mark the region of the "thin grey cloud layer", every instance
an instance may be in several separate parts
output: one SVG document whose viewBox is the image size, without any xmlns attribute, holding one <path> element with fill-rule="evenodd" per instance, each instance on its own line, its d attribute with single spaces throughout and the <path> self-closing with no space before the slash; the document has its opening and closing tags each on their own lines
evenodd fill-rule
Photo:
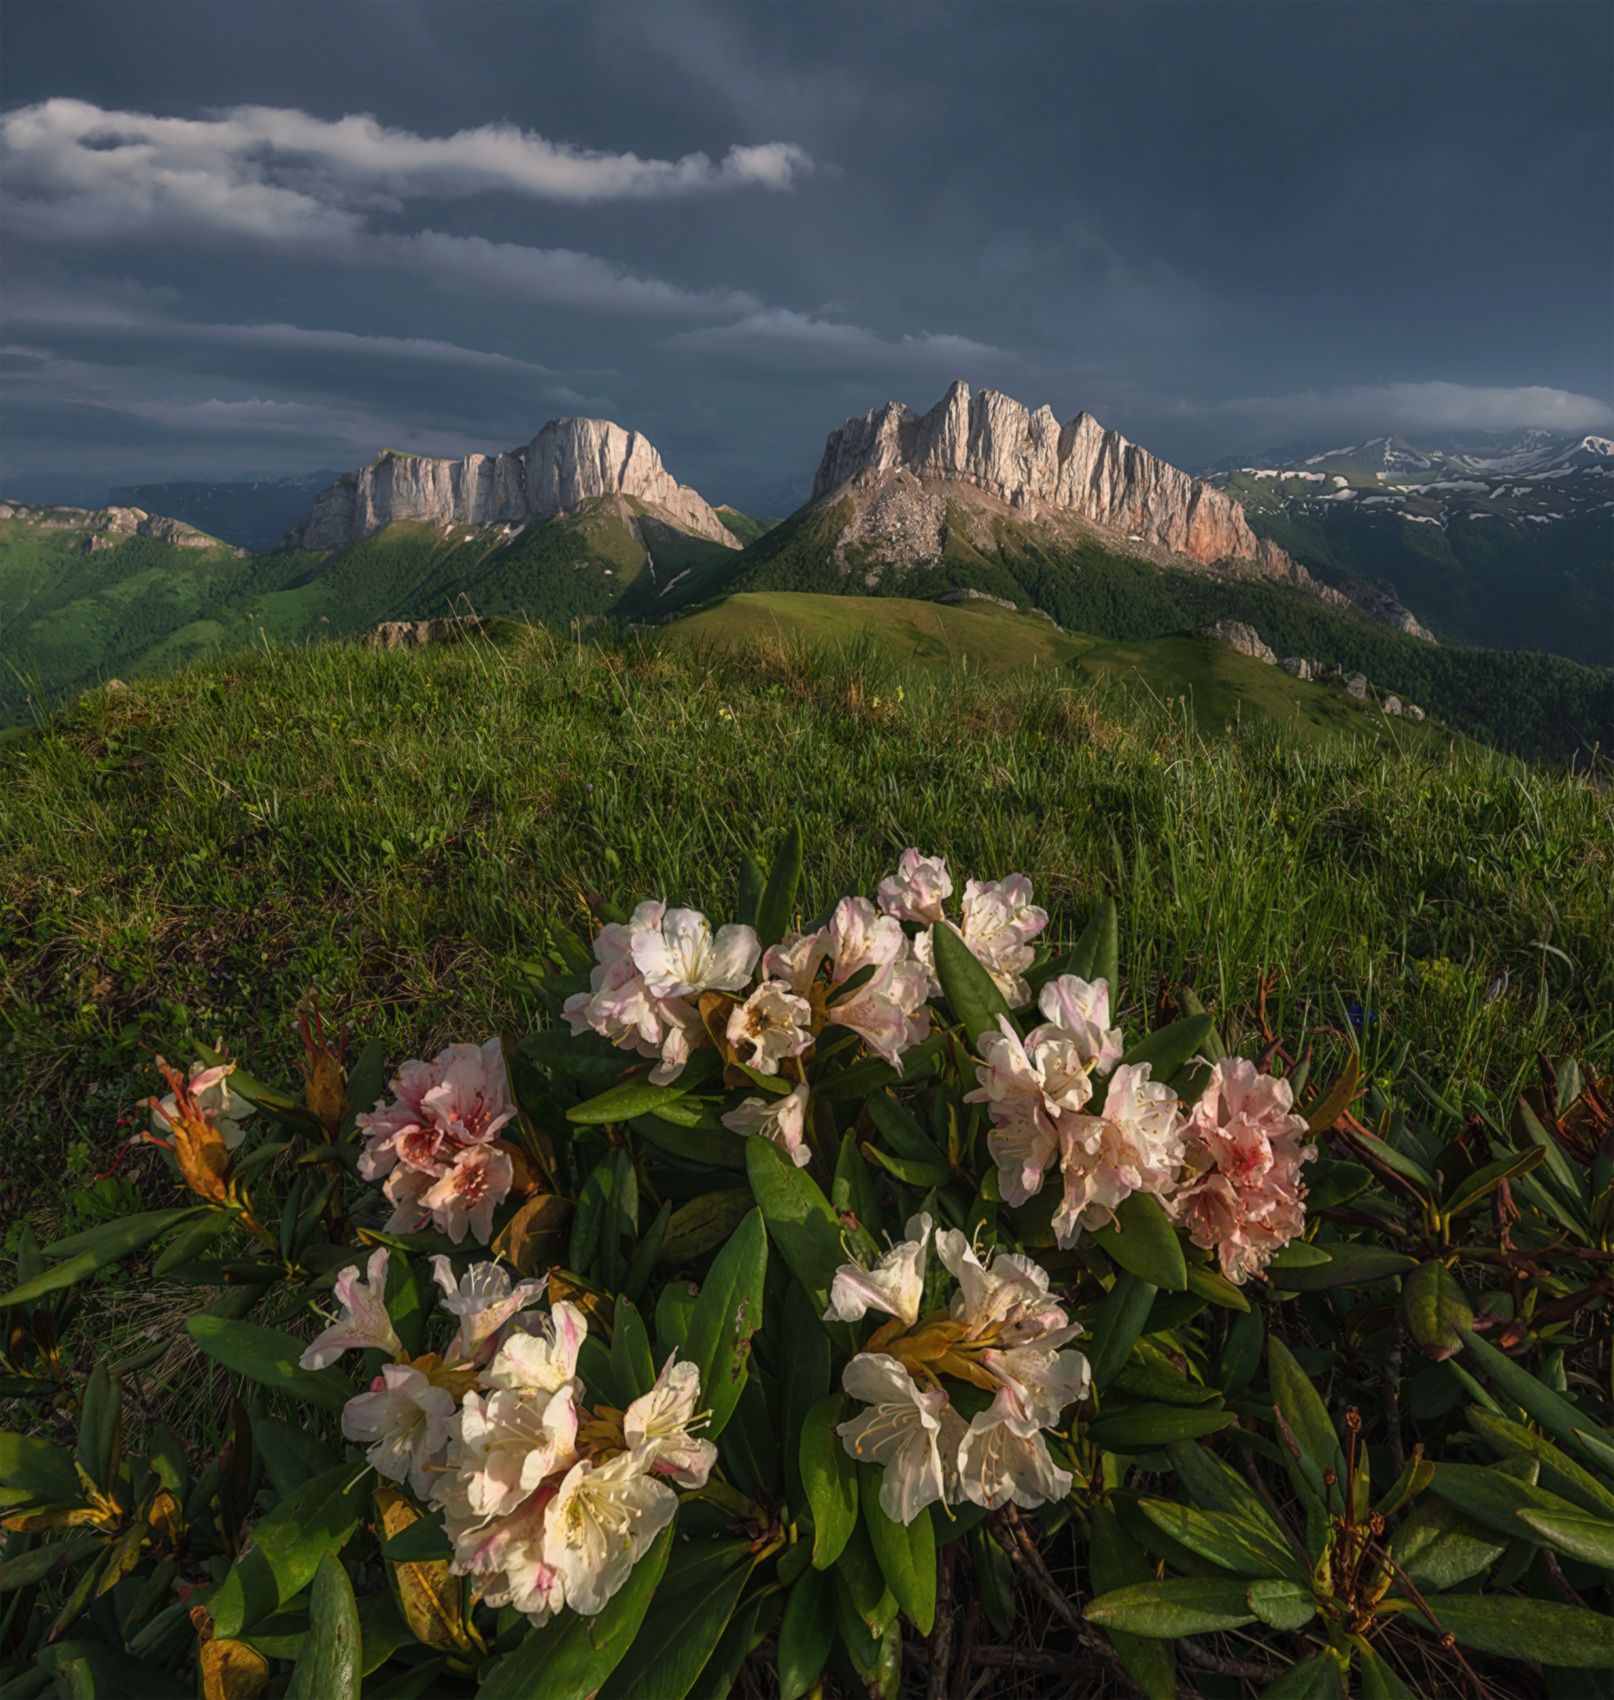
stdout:
<svg viewBox="0 0 1614 1700">
<path fill-rule="evenodd" d="M 709 498 L 776 509 L 803 491 L 829 428 L 890 398 L 925 407 L 958 375 L 1070 415 L 1083 408 L 1184 464 L 1367 433 L 1610 425 L 1614 179 L 1613 14 L 1587 7 L 1174 4 L 833 6 L 368 4 L 10 0 L 0 89 L 1 485 L 18 495 L 150 478 L 293 472 L 368 456 L 385 443 L 442 453 L 511 445 L 559 412 L 602 413 L 642 429 Z"/>
</svg>

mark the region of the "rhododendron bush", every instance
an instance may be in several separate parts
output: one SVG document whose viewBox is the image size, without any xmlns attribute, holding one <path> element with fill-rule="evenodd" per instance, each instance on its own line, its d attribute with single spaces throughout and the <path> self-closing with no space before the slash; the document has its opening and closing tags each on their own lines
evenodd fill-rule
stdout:
<svg viewBox="0 0 1614 1700">
<path fill-rule="evenodd" d="M 729 913 L 711 917 L 662 893 L 600 912 L 588 938 L 557 930 L 531 974 L 548 1018 L 531 1033 L 467 1038 L 427 1058 L 388 1059 L 305 1016 L 301 1090 L 268 1086 L 222 1048 L 163 1072 L 140 1145 L 152 1208 L 22 1254 L 6 1307 L 3 1395 L 25 1414 L 3 1441 L 4 1627 L 11 1695 L 626 1697 L 981 1694 L 1012 1678 L 1029 1692 L 1308 1696 L 1586 1692 L 1614 1662 L 1606 1589 L 1614 1561 L 1614 1441 L 1607 1432 L 1611 1126 L 1600 1086 L 1566 1062 L 1511 1107 L 1451 1103 L 1423 1082 L 1365 1081 L 1348 1016 L 1307 1037 L 1262 1030 L 1257 1054 L 1231 1055 L 1189 988 L 1127 985 L 1110 903 L 1059 942 L 1028 878 L 907 849 L 877 886 L 808 911 L 794 836 L 763 866 L 747 860 Z M 174 1329 L 119 1359 L 76 1337 L 89 1280 L 129 1259 L 124 1277 L 173 1295 Z"/>
</svg>

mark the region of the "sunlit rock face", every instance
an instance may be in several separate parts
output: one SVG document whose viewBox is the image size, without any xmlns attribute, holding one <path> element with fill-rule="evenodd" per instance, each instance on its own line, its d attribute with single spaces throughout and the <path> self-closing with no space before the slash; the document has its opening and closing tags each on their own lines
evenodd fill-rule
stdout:
<svg viewBox="0 0 1614 1700">
<path fill-rule="evenodd" d="M 310 517 L 290 539 L 300 547 L 318 550 L 346 548 L 394 520 L 407 519 L 442 525 L 525 524 L 570 513 L 599 496 L 621 495 L 639 500 L 660 519 L 682 530 L 734 548 L 739 545 L 713 509 L 692 488 L 679 484 L 667 471 L 655 447 L 639 433 L 600 419 L 551 420 L 526 446 L 498 454 L 472 454 L 457 460 L 386 451 L 368 466 L 344 476 L 320 494 Z"/>
</svg>

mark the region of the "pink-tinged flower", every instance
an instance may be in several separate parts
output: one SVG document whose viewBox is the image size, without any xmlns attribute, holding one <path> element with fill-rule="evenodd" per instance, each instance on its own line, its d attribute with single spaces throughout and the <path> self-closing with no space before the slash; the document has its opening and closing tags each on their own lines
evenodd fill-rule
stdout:
<svg viewBox="0 0 1614 1700">
<path fill-rule="evenodd" d="M 343 1308 L 343 1315 L 316 1338 L 303 1352 L 298 1362 L 303 1369 L 318 1370 L 330 1366 L 347 1350 L 380 1349 L 399 1359 L 406 1356 L 386 1308 L 384 1298 L 389 1255 L 387 1247 L 372 1251 L 363 1279 L 356 1265 L 343 1270 L 336 1278 L 332 1292 Z"/>
<path fill-rule="evenodd" d="M 186 1086 L 204 1119 L 217 1130 L 227 1150 L 235 1150 L 245 1137 L 244 1120 L 255 1112 L 256 1106 L 229 1087 L 227 1078 L 236 1070 L 234 1061 L 208 1067 L 199 1060 L 192 1064 L 192 1071 Z M 174 1133 L 174 1123 L 179 1114 L 179 1103 L 176 1093 L 169 1093 L 152 1109 L 153 1130 L 166 1138 Z"/>
<path fill-rule="evenodd" d="M 824 1320 L 860 1321 L 871 1308 L 896 1317 L 911 1327 L 918 1319 L 924 1284 L 927 1252 L 933 1223 L 929 1214 L 921 1212 L 908 1219 L 904 1238 L 884 1254 L 871 1271 L 855 1263 L 842 1264 L 834 1275 Z"/>
<path fill-rule="evenodd" d="M 1012 1008 L 1021 1008 L 1030 1001 L 1030 990 L 1023 977 L 1036 958 L 1030 941 L 1045 929 L 1048 918 L 1045 911 L 1031 903 L 1032 887 L 1025 875 L 1014 874 L 998 882 L 966 881 L 959 930 L 967 946 L 987 970 Z"/>
<path fill-rule="evenodd" d="M 1078 1043 L 1060 1029 L 1049 1025 L 1036 1028 L 1023 1042 L 1007 1018 L 999 1016 L 1000 1033 L 980 1037 L 982 1063 L 976 1069 L 979 1085 L 966 1095 L 966 1101 L 985 1103 L 994 1126 L 986 1144 L 998 1167 L 1000 1189 L 1006 1202 L 1021 1205 L 1041 1189 L 1043 1178 L 1058 1153 L 1058 1122 L 1062 1112 L 1080 1110 L 1092 1091 L 1087 1062 Z"/>
<path fill-rule="evenodd" d="M 431 1220 L 431 1212 L 422 1202 L 425 1194 L 432 1189 L 437 1176 L 430 1170 L 399 1164 L 387 1174 L 382 1187 L 383 1194 L 394 1207 L 385 1227 L 387 1233 L 408 1233 L 423 1229 Z"/>
<path fill-rule="evenodd" d="M 1062 1499 L 1071 1491 L 1072 1475 L 1054 1464 L 1036 1419 L 1013 1386 L 1001 1387 L 991 1406 L 974 1418 L 959 1449 L 959 1475 L 964 1498 L 991 1510 L 1011 1501 L 1024 1508 Z"/>
<path fill-rule="evenodd" d="M 513 1165 L 507 1152 L 490 1146 L 469 1146 L 462 1149 L 451 1168 L 420 1197 L 420 1205 L 430 1212 L 433 1225 L 459 1244 L 468 1231 L 478 1243 L 487 1244 L 492 1237 L 494 1212 L 509 1192 L 513 1179 Z"/>
<path fill-rule="evenodd" d="M 1059 1347 L 1080 1332 L 1050 1295 L 1048 1273 L 1030 1257 L 998 1249 L 983 1263 L 960 1230 L 942 1230 L 935 1235 L 938 1258 L 959 1284 L 949 1309 L 953 1319 L 965 1327 L 969 1340 L 991 1335 L 1005 1350 L 1026 1346 Z"/>
<path fill-rule="evenodd" d="M 1125 1047 L 1120 1029 L 1111 1027 L 1110 987 L 1104 979 L 1088 982 L 1069 974 L 1058 976 L 1042 988 L 1037 1004 L 1046 1021 L 1075 1047 L 1090 1074 L 1108 1074 L 1120 1061 Z"/>
<path fill-rule="evenodd" d="M 843 1390 L 868 1408 L 836 1430 L 848 1455 L 884 1469 L 878 1497 L 883 1510 L 894 1520 L 907 1525 L 928 1505 L 944 1498 L 947 1479 L 940 1447 L 944 1416 L 953 1416 L 943 1389 L 921 1390 L 904 1364 L 885 1354 L 860 1353 L 851 1359 L 843 1374 Z"/>
<path fill-rule="evenodd" d="M 358 1163 L 360 1175 L 372 1180 L 390 1176 L 399 1165 L 437 1178 L 448 1172 L 461 1149 L 489 1144 L 514 1115 L 501 1048 L 496 1037 L 481 1044 L 451 1044 L 430 1062 L 406 1061 L 390 1084 L 393 1099 L 379 1101 L 373 1111 L 359 1114 L 355 1121 L 366 1142 Z"/>
<path fill-rule="evenodd" d="M 797 1167 L 805 1166 L 812 1156 L 805 1137 L 808 1091 L 805 1085 L 798 1085 L 787 1094 L 768 1098 L 749 1097 L 720 1117 L 724 1125 L 737 1134 L 764 1138 L 781 1147 Z"/>
<path fill-rule="evenodd" d="M 627 1579 L 632 1569 L 673 1516 L 678 1502 L 673 1491 L 648 1471 L 639 1455 L 631 1451 L 618 1454 L 601 1465 L 586 1460 L 573 1465 L 562 1481 L 545 1521 L 543 1560 L 559 1576 L 568 1605 L 584 1616 L 597 1615 Z"/>
<path fill-rule="evenodd" d="M 769 980 L 760 985 L 744 1003 L 734 1008 L 727 1023 L 727 1039 L 743 1063 L 766 1075 L 777 1075 L 783 1060 L 801 1055 L 813 1044 L 811 1007 L 807 1000 L 794 993 L 786 982 Z"/>
<path fill-rule="evenodd" d="M 546 1277 L 512 1284 L 510 1276 L 496 1261 L 473 1264 L 456 1280 L 448 1257 L 439 1254 L 431 1259 L 432 1274 L 443 1294 L 442 1307 L 458 1319 L 458 1329 L 444 1356 L 447 1362 L 480 1365 L 491 1358 L 525 1306 L 539 1304 L 545 1291 Z"/>
<path fill-rule="evenodd" d="M 558 1483 L 550 1482 L 539 1487 L 508 1514 L 490 1521 L 470 1511 L 463 1480 L 445 1471 L 434 1485 L 434 1500 L 445 1512 L 445 1529 L 454 1548 L 450 1571 L 471 1578 L 477 1598 L 491 1607 L 510 1606 L 540 1625 L 565 1605 L 564 1589 L 559 1576 L 542 1557 L 548 1512 L 556 1496 Z"/>
<path fill-rule="evenodd" d="M 366 1460 L 386 1479 L 407 1483 L 416 1495 L 424 1499 L 431 1489 L 433 1466 L 440 1462 L 447 1445 L 449 1421 L 455 1410 L 454 1394 L 433 1384 L 425 1374 L 409 1365 L 395 1363 L 384 1366 L 369 1392 L 349 1400 L 342 1410 L 341 1427 L 345 1438 L 367 1445 Z"/>
<path fill-rule="evenodd" d="M 567 998 L 562 1013 L 574 1034 L 595 1030 L 618 1047 L 659 1059 L 649 1078 L 658 1085 L 677 1079 L 694 1048 L 706 1042 L 694 996 L 707 988 L 739 989 L 749 977 L 757 957 L 756 937 L 748 927 L 724 927 L 712 941 L 708 922 L 692 910 L 669 910 L 658 900 L 639 904 L 628 923 L 606 925 L 595 939 L 597 966 L 591 971 L 590 991 Z M 666 989 L 677 985 L 693 989 L 675 992 Z M 649 977 L 642 964 L 652 964 Z"/>
<path fill-rule="evenodd" d="M 648 992 L 657 999 L 696 997 L 705 990 L 737 991 L 748 982 L 761 952 L 754 929 L 744 925 L 725 925 L 714 935 L 706 917 L 690 909 L 674 908 L 664 912 L 657 926 L 634 926 L 629 948 L 633 963 L 642 975 Z"/>
<path fill-rule="evenodd" d="M 901 1052 L 923 1042 L 929 1031 L 929 972 L 913 956 L 910 943 L 896 919 L 880 916 L 866 898 L 848 897 L 839 902 L 828 926 L 813 933 L 792 936 L 766 952 L 761 969 L 770 980 L 779 980 L 822 1011 L 822 1021 L 855 1031 L 870 1048 L 894 1066 L 900 1066 Z M 828 1001 L 833 993 L 866 969 L 871 976 L 849 992 Z"/>
<path fill-rule="evenodd" d="M 1308 1131 L 1304 1118 L 1293 1113 L 1293 1092 L 1287 1080 L 1259 1072 L 1247 1058 L 1225 1058 L 1214 1064 L 1210 1079 L 1188 1122 L 1184 1180 L 1171 1205 L 1197 1246 L 1216 1249 L 1226 1278 L 1239 1283 L 1263 1269 L 1274 1253 L 1305 1230 L 1303 1163 L 1316 1157 L 1315 1147 L 1303 1142 Z"/>
<path fill-rule="evenodd" d="M 446 1466 L 458 1477 L 469 1513 L 486 1518 L 508 1515 L 556 1472 L 568 1469 L 575 1460 L 578 1418 L 571 1386 L 554 1393 L 507 1390 L 467 1393 L 458 1415 L 451 1422 Z"/>
<path fill-rule="evenodd" d="M 576 1393 L 582 1390 L 577 1378 L 578 1357 L 587 1334 L 587 1321 L 582 1311 L 566 1300 L 554 1304 L 537 1329 L 514 1333 L 503 1343 L 483 1379 L 489 1387 L 553 1393 L 569 1387 Z"/>
<path fill-rule="evenodd" d="M 898 919 L 928 926 L 944 919 L 944 901 L 953 893 L 953 883 L 943 858 L 922 856 L 917 849 L 911 848 L 902 852 L 895 875 L 882 879 L 877 889 L 878 902 L 885 913 Z"/>
<path fill-rule="evenodd" d="M 699 1371 L 693 1363 L 680 1361 L 670 1355 L 651 1391 L 633 1401 L 623 1415 L 623 1434 L 628 1448 L 636 1453 L 646 1470 L 683 1488 L 698 1489 L 704 1486 L 718 1454 L 714 1443 L 696 1437 L 692 1431 L 702 1419 L 696 1414 L 701 1392 Z"/>
<path fill-rule="evenodd" d="M 1093 1230 L 1108 1225 L 1121 1201 L 1139 1190 L 1165 1199 L 1173 1189 L 1182 1165 L 1184 1126 L 1180 1103 L 1168 1086 L 1151 1080 L 1149 1063 L 1119 1066 L 1111 1077 L 1102 1114 L 1062 1114 L 1058 1128 L 1063 1196 L 1052 1220 L 1057 1244 L 1064 1249 L 1076 1243 L 1082 1229 Z"/>
</svg>

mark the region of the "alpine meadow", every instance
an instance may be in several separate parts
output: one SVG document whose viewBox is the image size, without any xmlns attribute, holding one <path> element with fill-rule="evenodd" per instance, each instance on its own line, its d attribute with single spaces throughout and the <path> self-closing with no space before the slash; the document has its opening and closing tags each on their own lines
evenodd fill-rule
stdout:
<svg viewBox="0 0 1614 1700">
<path fill-rule="evenodd" d="M 509 0 L 8 0 L 0 113 L 0 1666 L 9 1700 L 1614 1700 L 1614 376 L 1608 334 L 1614 203 L 1614 15 L 1570 1 L 998 4 Z"/>
</svg>

